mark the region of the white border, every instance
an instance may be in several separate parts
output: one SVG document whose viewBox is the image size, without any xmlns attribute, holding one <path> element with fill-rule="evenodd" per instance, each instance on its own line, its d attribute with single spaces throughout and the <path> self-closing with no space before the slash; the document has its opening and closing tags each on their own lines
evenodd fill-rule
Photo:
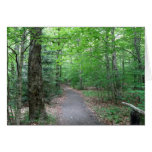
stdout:
<svg viewBox="0 0 152 152">
<path fill-rule="evenodd" d="M 87 126 L 89 127 L 81 126 L 18 126 L 20 127 L 6 126 L 6 43 L 6 27 L 9 26 L 145 26 L 146 30 L 146 42 L 148 54 L 148 58 L 151 71 L 152 59 L 152 39 L 151 0 L 124 0 L 126 1 L 118 0 L 96 0 L 92 1 L 88 0 L 79 0 L 75 1 L 69 0 L 58 0 L 54 1 L 46 0 L 41 1 L 33 0 L 28 0 L 24 1 L 16 0 L 10 1 L 6 0 L 0 3 L 0 68 L 1 66 L 0 75 L 0 145 L 1 143 L 0 150 L 6 152 L 34 151 L 39 152 L 55 151 L 78 152 L 80 151 L 85 152 L 107 151 L 112 152 L 112 151 L 121 152 L 136 151 L 141 152 L 145 151 L 148 152 L 152 150 L 151 146 L 152 136 L 152 81 L 149 79 L 146 80 L 146 126 Z"/>
</svg>

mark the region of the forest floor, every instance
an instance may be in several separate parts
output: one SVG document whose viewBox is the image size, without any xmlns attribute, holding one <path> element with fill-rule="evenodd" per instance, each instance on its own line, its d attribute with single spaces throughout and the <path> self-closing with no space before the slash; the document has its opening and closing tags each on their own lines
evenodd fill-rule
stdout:
<svg viewBox="0 0 152 152">
<path fill-rule="evenodd" d="M 98 120 L 96 115 L 95 114 L 89 107 L 85 102 L 83 97 L 74 89 L 68 86 L 64 85 L 62 85 L 62 89 L 63 91 L 62 95 L 59 96 L 52 99 L 49 103 L 50 104 L 45 104 L 45 106 L 46 112 L 49 118 L 48 122 L 46 122 L 42 120 L 40 120 L 31 124 L 28 119 L 29 108 L 27 107 L 22 107 L 21 112 L 22 125 L 104 125 L 104 123 L 103 122 Z"/>
<path fill-rule="evenodd" d="M 31 124 L 28 119 L 29 107 L 25 106 L 21 108 L 21 118 L 22 122 L 21 120 L 22 123 L 20 124 L 25 125 L 56 125 L 58 124 L 59 116 L 61 109 L 61 105 L 64 99 L 65 99 L 65 95 L 63 92 L 63 94 L 57 97 L 53 98 L 50 102 L 45 104 L 45 108 L 47 116 L 48 116 L 48 120 L 46 121 L 39 120 L 38 122 L 35 122 Z"/>
</svg>

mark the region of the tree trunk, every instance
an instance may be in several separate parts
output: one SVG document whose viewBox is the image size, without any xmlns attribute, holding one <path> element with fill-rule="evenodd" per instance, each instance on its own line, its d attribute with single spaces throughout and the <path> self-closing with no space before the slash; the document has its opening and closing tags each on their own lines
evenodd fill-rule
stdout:
<svg viewBox="0 0 152 152">
<path fill-rule="evenodd" d="M 59 60 L 58 62 L 59 58 L 60 50 L 57 50 L 56 55 L 57 62 L 56 63 L 56 91 L 57 93 L 60 89 L 60 69 Z M 59 47 L 59 42 L 58 45 Z"/>
<path fill-rule="evenodd" d="M 122 59 L 122 76 L 121 87 L 121 91 L 122 95 L 124 95 L 123 92 L 124 92 L 124 88 L 125 76 L 125 55 L 123 50 Z"/>
<path fill-rule="evenodd" d="M 33 40 L 31 45 L 29 53 L 28 70 L 28 84 L 29 108 L 29 118 L 32 122 L 33 121 L 40 118 L 45 116 L 45 108 L 44 103 L 42 99 L 42 73 L 41 56 L 41 50 L 40 37 L 42 33 L 42 29 L 39 27 L 34 27 L 36 28 L 31 28 L 31 40 Z"/>
<path fill-rule="evenodd" d="M 60 64 L 59 66 L 60 72 L 59 76 L 61 80 L 62 74 L 62 65 Z M 60 50 L 60 51 L 61 61 L 62 59 L 62 50 Z"/>
<path fill-rule="evenodd" d="M 60 80 L 61 73 L 60 69 L 61 71 L 60 67 L 58 59 L 59 61 L 59 57 L 61 53 L 60 45 L 60 41 L 59 39 L 57 43 L 58 45 L 58 49 L 56 53 L 56 61 L 57 59 L 56 66 L 56 92 L 57 94 L 60 89 Z M 58 30 L 57 28 L 58 32 L 58 35 L 60 39 L 60 29 L 58 26 Z"/>
<path fill-rule="evenodd" d="M 108 48 L 109 48 L 108 45 L 108 40 L 109 36 L 108 35 L 109 31 L 106 27 L 106 35 L 105 44 L 106 52 L 105 57 L 106 61 L 106 65 L 107 79 L 107 88 L 108 94 L 108 98 L 110 98 L 110 94 L 111 88 L 110 90 L 111 86 L 110 83 L 111 85 L 110 80 L 110 64 L 108 52 L 109 51 Z"/>
<path fill-rule="evenodd" d="M 8 56 L 8 47 L 7 49 L 7 120 L 8 124 L 11 124 L 11 120 L 9 110 L 9 102 L 10 98 L 9 87 L 9 81 L 8 68 L 9 61 Z"/>
<path fill-rule="evenodd" d="M 134 47 L 137 58 L 138 68 L 138 74 L 139 72 L 138 77 L 138 83 L 142 83 L 143 81 L 142 75 L 141 72 L 143 71 L 141 58 L 140 49 L 141 35 L 141 33 L 135 30 L 138 28 L 134 28 Z"/>
<path fill-rule="evenodd" d="M 113 78 L 113 94 L 114 102 L 117 103 L 118 102 L 118 98 L 120 94 L 119 93 L 120 83 L 119 85 L 118 79 L 118 75 L 117 62 L 116 57 L 115 42 L 115 35 L 114 34 L 115 28 L 113 27 L 111 31 L 112 37 L 112 48 L 113 52 L 112 57 L 112 64 Z"/>
<path fill-rule="evenodd" d="M 83 84 L 82 71 L 82 55 L 80 51 L 80 63 L 79 76 L 79 81 L 80 89 L 83 89 Z M 80 39 L 77 39 L 77 45 L 79 48 Z"/>
<path fill-rule="evenodd" d="M 24 53 L 24 44 L 25 36 L 25 32 L 24 30 L 22 37 L 21 44 L 21 48 L 19 56 L 19 67 L 17 84 L 18 84 L 18 94 L 17 107 L 16 120 L 16 124 L 19 125 L 20 125 L 21 117 L 20 119 L 21 114 L 21 110 L 22 98 L 22 69 L 23 65 Z"/>
<path fill-rule="evenodd" d="M 82 66 L 80 62 L 80 89 L 83 89 L 83 85 L 82 76 Z"/>
</svg>

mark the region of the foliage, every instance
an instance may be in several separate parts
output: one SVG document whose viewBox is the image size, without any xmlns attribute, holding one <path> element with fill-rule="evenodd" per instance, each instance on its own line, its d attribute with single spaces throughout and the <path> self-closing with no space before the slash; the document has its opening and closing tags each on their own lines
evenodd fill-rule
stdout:
<svg viewBox="0 0 152 152">
<path fill-rule="evenodd" d="M 87 90 L 83 90 L 83 94 L 88 97 L 97 97 L 98 96 L 98 92 L 97 91 Z"/>
<path fill-rule="evenodd" d="M 63 83 L 68 84 L 77 89 L 84 89 L 88 87 L 94 87 L 98 91 L 84 91 L 85 96 L 98 96 L 98 100 L 101 102 L 111 102 L 116 104 L 120 104 L 122 100 L 133 104 L 144 110 L 145 101 L 144 96 L 145 90 L 144 92 L 145 84 L 144 79 L 145 75 L 144 70 L 144 62 L 145 46 L 144 39 L 145 29 L 141 27 L 72 27 L 46 27 L 42 29 L 42 35 L 37 40 L 37 44 L 41 44 L 42 48 L 41 52 L 42 68 L 43 98 L 44 102 L 50 102 L 53 97 L 62 93 L 60 86 Z M 18 111 L 17 101 L 18 102 L 20 92 L 21 91 L 22 96 L 21 100 L 22 106 L 28 106 L 28 59 L 30 55 L 29 52 L 31 45 L 31 41 L 37 38 L 32 35 L 37 34 L 31 27 L 9 27 L 7 30 L 8 44 L 7 48 L 8 54 L 8 104 L 14 111 Z M 22 78 L 20 83 L 19 75 L 20 77 L 19 68 L 21 64 L 19 60 L 21 56 L 20 54 L 22 49 L 25 49 L 23 57 L 23 66 L 21 70 Z M 121 121 L 114 116 L 110 119 Z M 109 114 L 111 112 L 112 108 L 111 108 L 105 113 Z M 21 90 L 18 88 L 19 84 L 22 84 Z M 117 111 L 116 106 L 114 111 Z"/>
<path fill-rule="evenodd" d="M 105 108 L 102 107 L 98 108 L 100 107 L 95 107 L 95 110 L 99 116 L 103 119 L 107 119 L 105 120 L 109 122 L 112 124 L 124 124 L 128 121 L 129 123 L 129 118 L 130 112 L 129 114 L 129 109 L 124 107 L 120 107 L 112 105 L 113 106 L 109 106 Z M 125 122 L 124 120 L 125 117 Z"/>
</svg>

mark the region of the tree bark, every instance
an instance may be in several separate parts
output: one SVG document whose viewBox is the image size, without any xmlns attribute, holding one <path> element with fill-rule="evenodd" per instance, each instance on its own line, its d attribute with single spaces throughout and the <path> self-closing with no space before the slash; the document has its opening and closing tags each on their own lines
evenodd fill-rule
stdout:
<svg viewBox="0 0 152 152">
<path fill-rule="evenodd" d="M 32 121 L 36 120 L 45 116 L 45 108 L 44 103 L 42 97 L 42 73 L 41 56 L 41 50 L 40 37 L 42 33 L 42 29 L 39 27 L 34 27 L 36 28 L 31 28 L 31 41 L 32 41 L 29 53 L 28 70 L 28 91 L 29 103 L 29 119 Z"/>
</svg>

